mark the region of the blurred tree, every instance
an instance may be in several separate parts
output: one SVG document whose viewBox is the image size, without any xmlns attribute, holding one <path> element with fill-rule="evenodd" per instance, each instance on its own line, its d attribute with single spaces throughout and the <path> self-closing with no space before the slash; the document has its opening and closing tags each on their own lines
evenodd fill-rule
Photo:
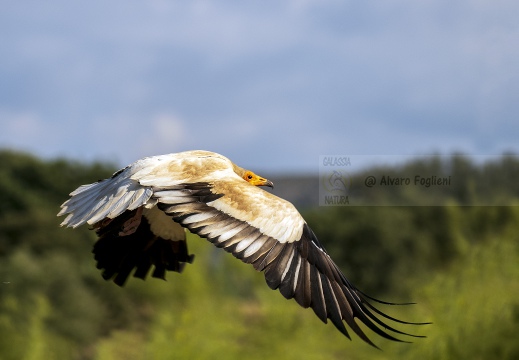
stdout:
<svg viewBox="0 0 519 360">
<path fill-rule="evenodd" d="M 168 274 L 168 282 L 131 280 L 124 289 L 102 280 L 90 253 L 96 235 L 85 227 L 73 230 L 60 228 L 56 213 L 69 192 L 80 185 L 110 176 L 115 167 L 105 164 L 84 164 L 63 159 L 44 161 L 23 153 L 0 151 L 0 317 L 0 352 L 2 359 L 100 359 L 123 358 L 133 359 L 185 357 L 210 358 L 224 354 L 226 358 L 258 358 L 273 357 L 323 359 L 348 357 L 354 359 L 386 359 L 398 354 L 401 358 L 515 358 L 519 356 L 514 336 L 519 330 L 518 276 L 519 266 L 519 210 L 517 206 L 519 162 L 511 156 L 477 166 L 461 156 L 446 164 L 437 157 L 426 163 L 412 162 L 398 169 L 377 169 L 381 173 L 451 172 L 457 176 L 457 184 L 446 191 L 416 192 L 403 188 L 389 194 L 373 193 L 375 203 L 407 203 L 422 205 L 432 202 L 441 206 L 384 206 L 317 208 L 305 212 L 305 218 L 345 274 L 362 290 L 390 301 L 420 300 L 415 308 L 392 307 L 389 312 L 397 317 L 408 318 L 409 312 L 438 324 L 416 330 L 432 336 L 409 347 L 382 343 L 387 352 L 378 352 L 359 342 L 351 344 L 331 326 L 324 326 L 313 314 L 267 288 L 263 275 L 199 238 L 190 236 L 190 248 L 196 255 L 195 263 L 187 267 L 183 274 Z M 511 204 L 516 206 L 459 207 L 454 205 L 481 200 L 488 204 Z"/>
</svg>

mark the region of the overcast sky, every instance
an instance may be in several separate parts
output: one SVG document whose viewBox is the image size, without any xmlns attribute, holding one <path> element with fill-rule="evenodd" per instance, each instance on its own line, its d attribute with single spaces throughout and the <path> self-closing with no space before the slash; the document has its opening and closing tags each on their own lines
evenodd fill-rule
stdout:
<svg viewBox="0 0 519 360">
<path fill-rule="evenodd" d="M 27 150 L 46 158 L 61 156 L 83 160 L 106 160 L 123 165 L 145 156 L 194 149 L 218 151 L 242 166 L 253 169 L 317 171 L 320 154 L 416 154 L 461 152 L 472 155 L 497 154 L 507 151 L 519 152 L 519 1 L 481 0 L 278 1 L 137 1 L 3 0 L 0 15 L 0 147 Z"/>
</svg>

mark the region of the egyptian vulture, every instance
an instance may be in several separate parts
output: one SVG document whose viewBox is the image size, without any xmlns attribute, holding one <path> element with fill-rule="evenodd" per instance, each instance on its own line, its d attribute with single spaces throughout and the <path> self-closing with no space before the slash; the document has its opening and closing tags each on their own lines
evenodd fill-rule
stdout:
<svg viewBox="0 0 519 360">
<path fill-rule="evenodd" d="M 193 256 L 188 253 L 185 229 L 206 239 L 263 273 L 270 288 L 277 289 L 287 299 L 293 298 L 302 308 L 310 307 L 325 324 L 328 319 L 349 339 L 344 322 L 364 341 L 375 346 L 354 320 L 355 317 L 378 335 L 394 341 L 402 341 L 389 334 L 387 330 L 400 334 L 416 336 L 399 331 L 383 322 L 379 317 L 406 324 L 416 324 L 395 319 L 383 313 L 372 305 L 368 300 L 380 301 L 367 296 L 350 283 L 330 257 L 311 229 L 292 204 L 260 188 L 259 186 L 274 187 L 272 182 L 238 166 L 222 155 L 206 151 L 188 151 L 180 153 L 149 157 L 137 161 L 113 174 L 111 178 L 81 186 L 70 194 L 70 198 L 62 206 L 58 216 L 67 215 L 61 225 L 75 228 L 84 224 L 90 225 L 98 235 L 93 251 L 97 265 L 105 279 L 111 279 L 121 287 L 132 272 L 134 277 L 145 279 L 153 264 L 152 277 L 165 279 L 166 270 L 181 272 L 185 264 L 193 262 Z"/>
</svg>

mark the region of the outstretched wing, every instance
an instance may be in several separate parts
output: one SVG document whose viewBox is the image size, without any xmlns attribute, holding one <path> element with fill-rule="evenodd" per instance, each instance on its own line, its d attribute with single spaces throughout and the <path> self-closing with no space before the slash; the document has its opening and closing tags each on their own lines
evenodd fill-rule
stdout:
<svg viewBox="0 0 519 360">
<path fill-rule="evenodd" d="M 413 336 L 397 330 L 380 320 L 375 313 L 384 318 L 401 323 L 408 323 L 390 317 L 379 311 L 370 304 L 367 297 L 349 282 L 333 261 L 310 228 L 296 211 L 286 211 L 287 202 L 260 189 L 251 187 L 249 191 L 228 191 L 224 194 L 215 192 L 217 186 L 201 183 L 196 183 L 165 189 L 155 189 L 154 196 L 158 201 L 158 207 L 175 221 L 199 236 L 206 238 L 216 246 L 222 248 L 244 262 L 253 265 L 256 270 L 264 272 L 267 284 L 272 289 L 278 289 L 285 298 L 296 300 L 298 304 L 305 308 L 311 307 L 317 316 L 326 324 L 328 319 L 345 335 L 349 337 L 344 322 L 360 337 L 371 345 L 375 346 L 356 323 L 354 317 L 358 319 L 377 334 L 390 340 L 401 341 L 382 329 Z M 251 208 L 249 212 L 262 214 L 247 220 L 240 216 L 243 209 L 234 208 L 228 204 L 246 203 L 244 196 L 249 197 L 248 201 L 251 207 L 263 207 L 269 211 L 257 211 Z M 295 233 L 289 229 L 276 230 L 286 225 L 302 224 L 300 234 L 296 239 L 283 235 Z M 279 208 L 286 209 L 283 224 L 274 218 Z M 263 230 L 258 224 L 269 224 Z M 278 234 L 279 238 L 271 235 Z"/>
</svg>

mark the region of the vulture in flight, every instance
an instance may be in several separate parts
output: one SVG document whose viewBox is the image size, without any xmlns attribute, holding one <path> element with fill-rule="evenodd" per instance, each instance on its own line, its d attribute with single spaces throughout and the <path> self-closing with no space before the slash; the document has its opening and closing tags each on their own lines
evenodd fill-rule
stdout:
<svg viewBox="0 0 519 360">
<path fill-rule="evenodd" d="M 58 216 L 67 215 L 61 225 L 75 228 L 86 223 L 96 230 L 98 238 L 93 250 L 97 266 L 106 280 L 111 279 L 121 287 L 132 272 L 134 277 L 145 279 L 153 265 L 152 277 L 165 279 L 166 270 L 181 272 L 185 264 L 193 261 L 193 256 L 188 253 L 186 241 L 186 229 L 202 237 L 263 273 L 270 288 L 278 290 L 287 299 L 293 299 L 304 308 L 311 307 L 317 316 L 325 323 L 330 320 L 341 333 L 350 338 L 344 322 L 363 340 L 376 347 L 355 321 L 355 317 L 375 333 L 387 339 L 402 342 L 387 331 L 412 336 L 387 325 L 387 320 L 407 324 L 425 324 L 405 322 L 386 315 L 371 304 L 369 300 L 385 303 L 368 296 L 351 284 L 330 257 L 309 226 L 292 204 L 260 188 L 259 186 L 274 187 L 272 182 L 238 166 L 222 155 L 206 151 L 189 151 L 179 153 L 143 158 L 118 171 L 110 178 L 77 188 L 62 206 Z"/>
</svg>

